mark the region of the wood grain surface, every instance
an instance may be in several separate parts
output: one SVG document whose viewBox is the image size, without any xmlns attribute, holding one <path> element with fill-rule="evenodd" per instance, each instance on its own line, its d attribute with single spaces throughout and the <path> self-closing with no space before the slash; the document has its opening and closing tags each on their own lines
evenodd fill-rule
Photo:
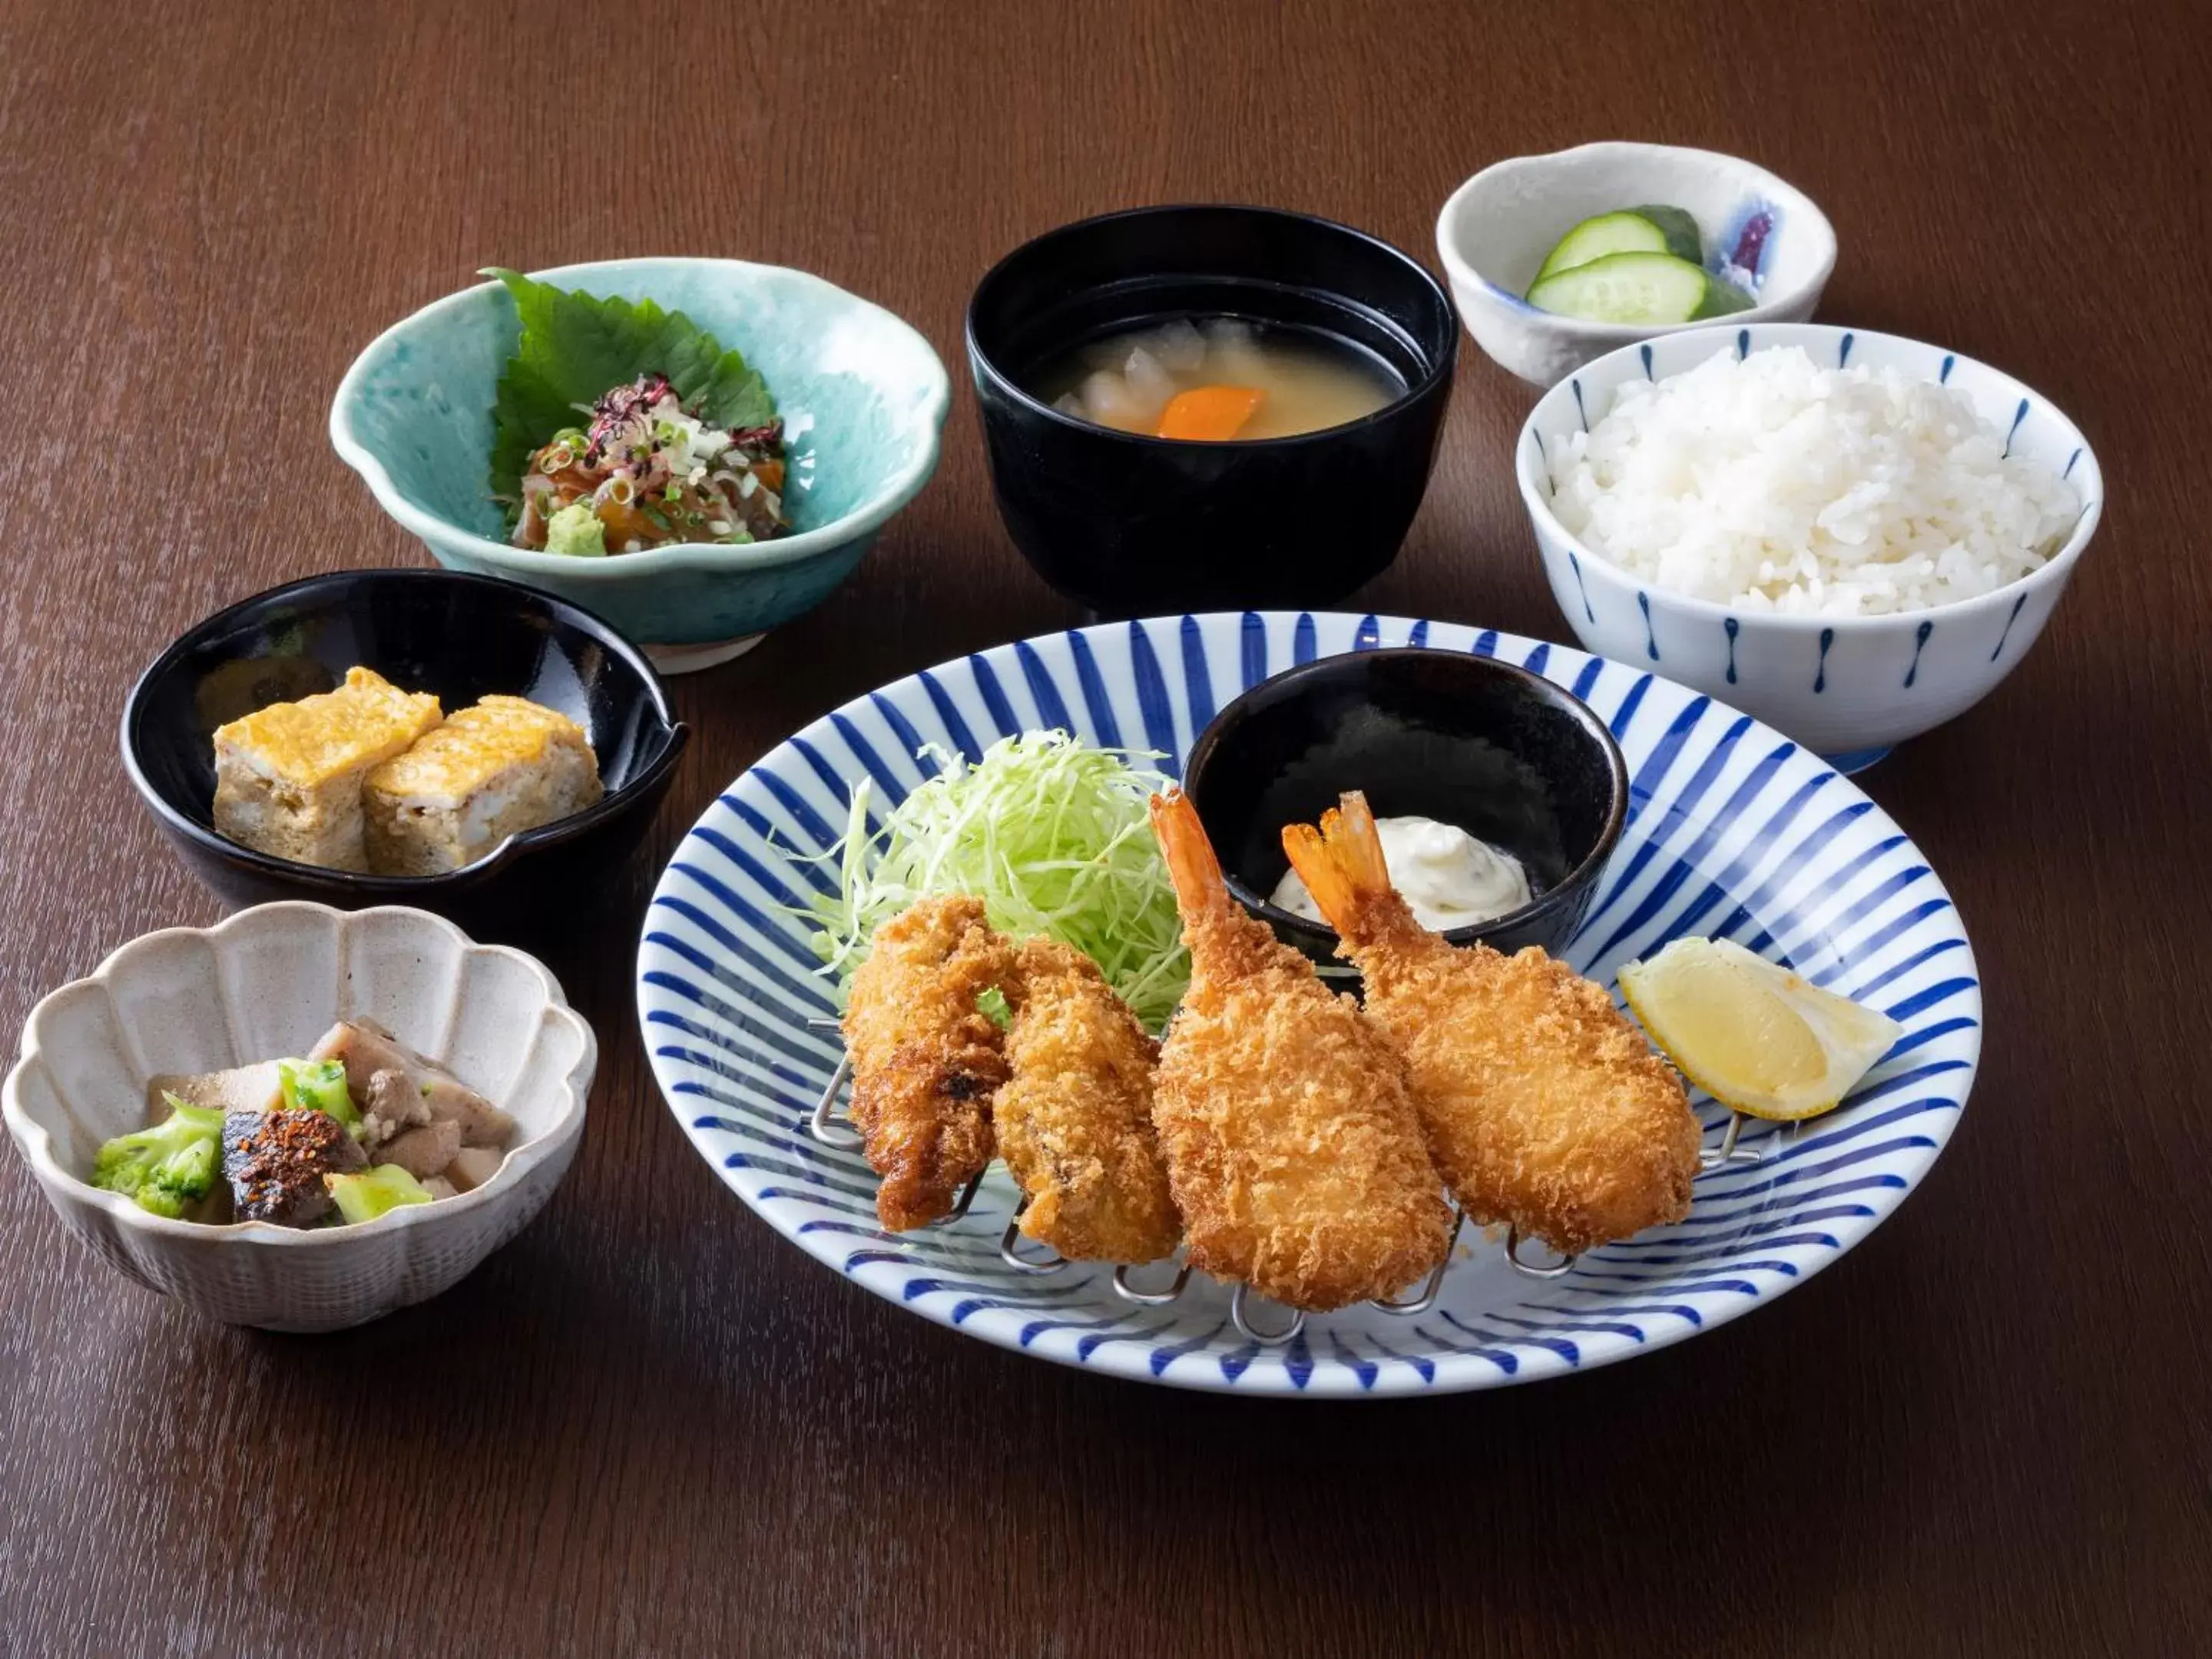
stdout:
<svg viewBox="0 0 2212 1659">
<path fill-rule="evenodd" d="M 138 932 L 217 917 L 131 794 L 112 738 L 125 687 L 167 641 L 216 607 L 307 571 L 425 560 L 328 448 L 325 410 L 342 369 L 372 334 L 495 261 L 525 267 L 643 252 L 735 255 L 806 268 L 886 304 L 929 336 L 960 386 L 938 477 L 835 599 L 732 667 L 676 684 L 696 738 L 647 853 L 544 948 L 604 1043 L 586 1147 L 545 1216 L 442 1300 L 337 1338 L 284 1338 L 204 1325 L 108 1273 L 61 1231 L 15 1157 L 0 1154 L 0 1653 L 2166 1654 L 2212 1651 L 2212 1256 L 2203 1001 L 2212 702 L 2207 507 L 2209 34 L 2197 0 L 1792 4 L 832 3 L 780 7 L 126 4 L 93 10 L 0 3 L 0 664 L 12 737 L 0 878 L 0 1029 Z M 2079 420 L 2110 481 L 2105 526 L 2047 636 L 1995 696 L 1864 780 L 1936 864 L 1973 931 L 1988 995 L 1984 1069 L 1958 1136 L 1920 1194 L 1844 1263 L 1754 1317 L 1659 1356 L 1542 1386 L 1451 1399 L 1334 1407 L 1188 1395 L 1025 1363 L 869 1297 L 776 1239 L 686 1146 L 643 1066 L 629 991 L 638 920 L 658 866 L 705 800 L 766 747 L 846 697 L 944 657 L 1077 620 L 1015 555 L 990 504 L 959 336 L 972 282 L 1015 243 L 1076 216 L 1156 200 L 1251 199 L 1349 219 L 1428 258 L 1442 198 L 1486 161 L 1602 136 L 1668 139 L 1756 156 L 1823 203 L 1844 248 L 1823 316 L 1942 342 L 2017 374 Z M 1358 603 L 1565 639 L 1509 475 L 1509 444 L 1534 395 L 1468 346 L 1432 488 L 1400 560 Z"/>
</svg>

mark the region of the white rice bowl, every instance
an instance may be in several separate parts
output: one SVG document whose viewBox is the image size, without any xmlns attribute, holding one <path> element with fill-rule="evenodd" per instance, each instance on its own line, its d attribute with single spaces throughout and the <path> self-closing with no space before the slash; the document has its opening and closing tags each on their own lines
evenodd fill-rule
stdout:
<svg viewBox="0 0 2212 1659">
<path fill-rule="evenodd" d="M 2042 466 L 2005 456 L 2005 439 L 1960 392 L 1888 368 L 1820 368 L 1801 347 L 1761 349 L 1740 359 L 1727 351 L 1663 380 L 1624 382 L 1606 414 L 1589 430 L 1551 438 L 1547 449 L 1556 518 L 1589 548 L 1635 576 L 1668 591 L 1753 613 L 1871 617 L 1917 611 L 1982 595 L 2022 578 L 2044 564 L 2069 533 L 2081 507 L 2072 486 Z"/>
</svg>

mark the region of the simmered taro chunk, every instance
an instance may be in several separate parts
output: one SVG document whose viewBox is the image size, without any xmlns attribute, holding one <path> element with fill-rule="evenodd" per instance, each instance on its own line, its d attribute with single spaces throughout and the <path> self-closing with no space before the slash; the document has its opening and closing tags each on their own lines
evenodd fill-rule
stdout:
<svg viewBox="0 0 2212 1659">
<path fill-rule="evenodd" d="M 464 1146 L 453 1158 L 443 1173 L 446 1179 L 459 1190 L 471 1190 L 490 1180 L 503 1162 L 505 1153 L 497 1148 Z"/>
<path fill-rule="evenodd" d="M 404 1074 L 417 1059 L 380 1025 L 366 1018 L 339 1022 L 319 1041 L 307 1056 L 313 1060 L 339 1060 L 344 1066 L 349 1091 L 372 1117 L 377 1115 L 371 1103 L 371 1082 L 378 1072 L 389 1070 Z"/>
<path fill-rule="evenodd" d="M 503 1146 L 514 1131 L 514 1119 L 460 1082 L 442 1067 L 407 1048 L 382 1027 L 363 1018 L 337 1024 L 313 1048 L 313 1059 L 339 1059 L 345 1067 L 349 1086 L 368 1120 L 369 1145 L 374 1148 L 413 1124 L 450 1121 L 459 1125 L 464 1146 Z"/>
<path fill-rule="evenodd" d="M 419 1073 L 420 1083 L 434 1122 L 451 1121 L 459 1125 L 465 1146 L 502 1147 L 515 1130 L 515 1119 L 441 1069 L 428 1066 Z"/>
<path fill-rule="evenodd" d="M 226 1111 L 269 1109 L 281 1104 L 281 1087 L 276 1061 L 262 1062 L 209 1073 L 156 1075 L 149 1083 L 148 1091 L 149 1109 L 158 1114 L 167 1111 L 167 1097 L 173 1094 L 195 1106 Z"/>
</svg>

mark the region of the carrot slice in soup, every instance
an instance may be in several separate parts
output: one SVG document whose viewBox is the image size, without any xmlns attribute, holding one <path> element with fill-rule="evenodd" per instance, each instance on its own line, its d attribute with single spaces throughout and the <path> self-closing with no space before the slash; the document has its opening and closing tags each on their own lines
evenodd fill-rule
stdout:
<svg viewBox="0 0 2212 1659">
<path fill-rule="evenodd" d="M 1167 439 L 1219 441 L 1235 439 L 1260 407 L 1266 395 L 1262 389 L 1230 386 L 1205 386 L 1182 392 L 1169 402 L 1161 417 L 1156 435 Z"/>
</svg>

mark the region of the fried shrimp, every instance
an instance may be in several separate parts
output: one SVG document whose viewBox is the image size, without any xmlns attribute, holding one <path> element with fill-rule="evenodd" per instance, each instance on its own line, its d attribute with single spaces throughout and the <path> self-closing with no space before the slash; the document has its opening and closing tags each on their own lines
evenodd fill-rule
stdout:
<svg viewBox="0 0 2212 1659">
<path fill-rule="evenodd" d="M 1568 1255 L 1683 1217 L 1689 1211 L 1701 1132 L 1680 1080 L 1601 988 L 1534 946 L 1509 957 L 1482 945 L 1459 950 L 1420 927 L 1393 887 L 1364 796 L 1351 793 L 1315 827 L 1292 824 L 1282 831 L 1284 849 L 1365 981 L 1365 1011 L 1403 1052 L 1433 1158 L 1472 1220 L 1508 1224 Z"/>
<path fill-rule="evenodd" d="M 1171 1253 L 1182 1232 L 1152 1121 L 1152 1068 L 1158 1048 L 1088 957 L 1063 944 L 1040 938 L 1026 941 L 1018 952 L 1006 1048 L 1011 1076 L 994 1098 L 994 1114 L 999 1151 L 1029 1200 L 1018 1224 L 1023 1232 L 1069 1259 L 1146 1263 Z"/>
<path fill-rule="evenodd" d="M 925 898 L 877 930 L 867 959 L 856 972 L 842 1027 L 854 1077 L 850 1116 L 865 1138 L 866 1160 L 882 1177 L 876 1204 L 881 1225 L 894 1232 L 920 1226 L 950 1214 L 962 1185 L 985 1169 L 994 1155 L 991 1097 L 1007 1076 L 1000 1030 L 977 1006 L 977 997 L 1012 977 L 1012 946 L 988 927 L 981 899 L 956 895 Z"/>
<path fill-rule="evenodd" d="M 1194 1265 L 1220 1279 L 1242 1281 L 1289 1306 L 1317 1312 L 1398 1292 L 1443 1260 L 1450 1216 L 1407 1091 L 1402 1063 L 1350 998 L 1330 994 L 1307 960 L 1233 903 L 1195 811 L 1178 791 L 1152 799 L 1152 817 L 1177 896 L 1193 965 L 1190 989 L 1164 1040 L 1153 1083 L 1153 1115 Z"/>
</svg>

